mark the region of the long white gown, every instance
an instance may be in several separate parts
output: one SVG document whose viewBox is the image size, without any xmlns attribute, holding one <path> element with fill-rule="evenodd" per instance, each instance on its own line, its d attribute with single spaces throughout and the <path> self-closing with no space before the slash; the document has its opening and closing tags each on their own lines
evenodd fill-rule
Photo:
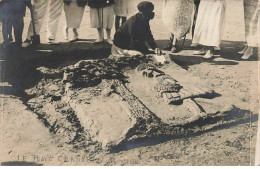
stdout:
<svg viewBox="0 0 260 169">
<path fill-rule="evenodd" d="M 221 37 L 224 27 L 225 7 L 226 5 L 225 0 L 201 0 L 199 8 L 198 13 L 195 30 L 193 41 L 192 43 L 195 44 L 200 44 L 206 46 L 212 46 L 219 47 L 221 39 Z"/>
<path fill-rule="evenodd" d="M 194 4 L 194 0 L 165 0 L 163 1 L 162 14 L 162 20 L 164 24 L 171 33 L 179 40 L 183 37 L 188 33 L 189 33 L 193 20 L 194 12 L 195 8 Z"/>
<path fill-rule="evenodd" d="M 79 28 L 82 20 L 85 8 L 86 7 L 82 7 L 78 6 L 77 1 L 78 0 L 71 0 L 71 3 L 68 5 L 64 4 L 64 9 L 66 20 L 66 24 L 67 28 Z"/>
<path fill-rule="evenodd" d="M 247 41 L 248 46 L 257 47 L 258 47 L 258 39 L 259 35 L 257 29 L 258 18 L 260 17 L 260 1 L 256 0 L 244 0 L 244 9 L 245 27 L 245 33 Z"/>
<path fill-rule="evenodd" d="M 108 29 L 112 29 L 114 22 L 114 9 L 113 5 L 102 8 L 90 8 L 90 14 L 91 24 L 91 28 L 99 28 Z"/>
</svg>

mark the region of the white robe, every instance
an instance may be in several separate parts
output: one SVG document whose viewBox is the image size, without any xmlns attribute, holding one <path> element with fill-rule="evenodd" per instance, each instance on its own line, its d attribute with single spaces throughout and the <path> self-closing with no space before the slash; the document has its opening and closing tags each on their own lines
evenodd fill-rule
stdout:
<svg viewBox="0 0 260 169">
<path fill-rule="evenodd" d="M 224 27 L 225 6 L 225 0 L 201 0 L 199 8 L 198 13 L 195 30 L 193 41 L 192 43 L 195 44 L 200 44 L 206 46 L 214 46 L 219 47 L 221 39 L 221 37 Z"/>
<path fill-rule="evenodd" d="M 248 35 L 249 31 L 249 25 L 251 21 L 257 7 L 258 0 L 244 0 L 244 12 L 245 28 L 245 32 L 246 36 Z"/>
<path fill-rule="evenodd" d="M 193 22 L 194 11 L 195 7 L 194 4 L 194 0 L 165 0 L 163 1 L 162 14 L 162 20 L 164 24 L 167 28 L 178 40 L 185 36 L 188 33 Z"/>
<path fill-rule="evenodd" d="M 259 38 L 258 29 L 259 29 L 258 26 L 257 26 L 260 15 L 260 2 L 257 2 L 257 0 L 245 0 L 244 3 L 244 9 L 245 27 L 245 32 L 248 46 L 257 47 L 258 47 L 258 36 Z"/>
<path fill-rule="evenodd" d="M 68 5 L 67 6 L 64 2 L 64 9 L 66 20 L 66 24 L 67 28 L 79 28 L 81 23 L 84 12 L 85 7 L 81 7 L 77 5 L 77 0 L 71 0 L 71 3 Z"/>
<path fill-rule="evenodd" d="M 113 5 L 102 8 L 90 8 L 90 14 L 91 24 L 91 28 L 99 28 L 108 29 L 112 29 L 114 21 L 114 10 Z"/>
</svg>

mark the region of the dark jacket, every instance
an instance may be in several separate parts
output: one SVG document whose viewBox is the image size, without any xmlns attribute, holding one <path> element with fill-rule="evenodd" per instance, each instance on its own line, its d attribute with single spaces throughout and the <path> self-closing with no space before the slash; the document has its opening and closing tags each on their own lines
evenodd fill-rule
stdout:
<svg viewBox="0 0 260 169">
<path fill-rule="evenodd" d="M 113 5 L 115 2 L 115 0 L 88 0 L 88 6 L 91 8 L 102 8 Z"/>
<path fill-rule="evenodd" d="M 77 5 L 81 7 L 83 7 L 87 5 L 88 1 L 89 0 L 77 0 Z M 69 4 L 73 1 L 69 0 L 63 0 L 64 3 L 68 5 L 71 5 Z"/>
<path fill-rule="evenodd" d="M 131 17 L 123 24 L 121 26 L 115 34 L 114 39 L 114 45 L 122 49 L 135 50 L 139 51 L 143 53 L 147 53 L 148 51 L 147 46 L 146 48 L 145 42 L 149 42 L 148 43 L 153 50 L 157 47 L 150 29 L 149 20 L 142 15 L 144 14 L 138 13 Z"/>
</svg>

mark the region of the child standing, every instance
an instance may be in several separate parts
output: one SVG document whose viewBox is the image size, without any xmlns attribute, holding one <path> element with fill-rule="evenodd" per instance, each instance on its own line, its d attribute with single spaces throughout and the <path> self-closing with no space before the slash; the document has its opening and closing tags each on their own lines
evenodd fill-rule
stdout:
<svg viewBox="0 0 260 169">
<path fill-rule="evenodd" d="M 122 19 L 121 24 L 123 24 L 126 20 L 129 13 L 129 0 L 116 0 L 115 3 L 114 7 L 115 17 L 115 28 L 117 31 L 120 26 L 120 19 Z"/>
</svg>

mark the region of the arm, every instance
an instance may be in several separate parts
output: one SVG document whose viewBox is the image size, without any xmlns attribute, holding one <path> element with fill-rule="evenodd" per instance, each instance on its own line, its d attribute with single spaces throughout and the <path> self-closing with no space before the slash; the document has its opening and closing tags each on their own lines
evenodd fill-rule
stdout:
<svg viewBox="0 0 260 169">
<path fill-rule="evenodd" d="M 158 47 L 157 46 L 154 39 L 152 34 L 149 34 L 148 37 L 147 41 L 151 48 L 154 50 Z"/>
<path fill-rule="evenodd" d="M 156 50 L 154 49 L 158 47 L 157 46 L 153 37 L 150 27 L 149 22 L 147 26 L 146 24 L 146 30 L 147 34 L 146 35 L 147 38 L 146 39 L 148 43 L 153 50 Z"/>
<path fill-rule="evenodd" d="M 155 54 L 160 55 L 162 55 L 162 51 L 158 48 L 153 37 L 150 27 L 149 23 L 148 22 L 147 29 L 147 36 L 146 34 L 147 38 L 147 41 L 150 46 L 153 50 Z"/>
</svg>

